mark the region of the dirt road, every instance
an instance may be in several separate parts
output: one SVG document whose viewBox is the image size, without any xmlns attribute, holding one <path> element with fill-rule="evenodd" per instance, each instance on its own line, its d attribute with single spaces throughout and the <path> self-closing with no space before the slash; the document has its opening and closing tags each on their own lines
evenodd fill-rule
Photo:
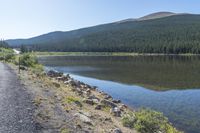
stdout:
<svg viewBox="0 0 200 133">
<path fill-rule="evenodd" d="M 33 113 L 34 107 L 32 104 L 30 96 L 26 91 L 24 88 L 20 83 L 17 76 L 11 69 L 11 68 L 4 64 L 0 62 L 0 133 L 37 133 L 41 131 L 37 130 L 37 124 L 34 122 L 33 117 Z"/>
</svg>

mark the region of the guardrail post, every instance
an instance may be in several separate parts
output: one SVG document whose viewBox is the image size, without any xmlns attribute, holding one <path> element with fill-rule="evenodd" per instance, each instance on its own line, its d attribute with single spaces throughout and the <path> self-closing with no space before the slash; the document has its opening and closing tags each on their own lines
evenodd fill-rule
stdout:
<svg viewBox="0 0 200 133">
<path fill-rule="evenodd" d="M 20 55 L 19 57 L 19 66 L 18 71 L 20 75 Z"/>
</svg>

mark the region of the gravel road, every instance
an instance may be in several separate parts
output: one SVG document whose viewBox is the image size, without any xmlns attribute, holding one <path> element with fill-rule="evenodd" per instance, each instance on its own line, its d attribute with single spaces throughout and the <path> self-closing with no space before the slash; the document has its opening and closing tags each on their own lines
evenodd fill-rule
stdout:
<svg viewBox="0 0 200 133">
<path fill-rule="evenodd" d="M 36 133 L 40 132 L 37 125 L 33 120 L 33 113 L 34 107 L 32 104 L 30 96 L 26 91 L 22 85 L 20 83 L 17 76 L 12 70 L 9 66 L 0 62 L 0 133 Z"/>
</svg>

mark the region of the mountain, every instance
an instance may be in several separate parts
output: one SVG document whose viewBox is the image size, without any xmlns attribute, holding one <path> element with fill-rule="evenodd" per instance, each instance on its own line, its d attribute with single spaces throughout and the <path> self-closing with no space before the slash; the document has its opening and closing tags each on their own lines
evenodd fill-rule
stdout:
<svg viewBox="0 0 200 133">
<path fill-rule="evenodd" d="M 145 16 L 138 19 L 137 18 L 138 21 L 147 20 L 161 18 L 167 17 L 175 15 L 179 15 L 178 14 L 171 12 L 156 12 L 158 13 L 153 13 Z"/>
<path fill-rule="evenodd" d="M 112 23 L 95 26 L 76 30 L 65 32 L 59 32 L 59 31 L 46 34 L 28 39 L 22 39 L 6 40 L 10 45 L 14 47 L 18 47 L 23 44 L 29 47 L 30 49 L 40 51 L 81 51 L 86 52 L 90 51 L 101 52 L 130 52 L 153 53 L 200 53 L 200 15 L 186 14 L 179 14 L 168 12 L 158 12 L 160 13 L 155 13 L 136 19 L 128 19 Z"/>
</svg>

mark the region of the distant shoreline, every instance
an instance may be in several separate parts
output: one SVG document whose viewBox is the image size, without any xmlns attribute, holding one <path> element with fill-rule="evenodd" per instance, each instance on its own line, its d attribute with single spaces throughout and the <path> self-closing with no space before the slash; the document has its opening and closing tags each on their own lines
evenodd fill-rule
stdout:
<svg viewBox="0 0 200 133">
<path fill-rule="evenodd" d="M 32 52 L 38 56 L 199 56 L 200 54 L 185 53 L 183 54 L 173 54 L 157 53 L 141 53 L 125 52 Z"/>
</svg>

